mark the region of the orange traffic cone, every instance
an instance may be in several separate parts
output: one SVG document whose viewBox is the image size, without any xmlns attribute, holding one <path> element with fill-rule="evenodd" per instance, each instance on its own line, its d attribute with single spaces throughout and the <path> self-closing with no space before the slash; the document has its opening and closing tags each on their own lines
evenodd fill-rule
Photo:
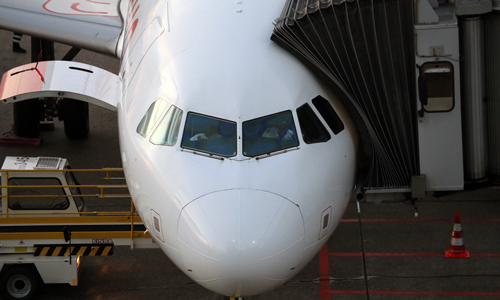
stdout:
<svg viewBox="0 0 500 300">
<path fill-rule="evenodd" d="M 469 258 L 470 254 L 468 250 L 465 250 L 462 233 L 459 213 L 457 211 L 454 220 L 454 225 L 452 235 L 450 249 L 445 251 L 445 256 L 448 258 Z"/>
</svg>

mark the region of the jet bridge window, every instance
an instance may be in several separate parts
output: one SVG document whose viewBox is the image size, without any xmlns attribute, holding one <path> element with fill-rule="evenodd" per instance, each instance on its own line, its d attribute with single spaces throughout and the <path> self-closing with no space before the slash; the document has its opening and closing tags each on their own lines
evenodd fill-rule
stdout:
<svg viewBox="0 0 500 300">
<path fill-rule="evenodd" d="M 325 127 L 309 105 L 308 102 L 297 109 L 297 113 L 302 134 L 305 143 L 309 144 L 325 142 L 331 139 L 331 136 Z"/>
<path fill-rule="evenodd" d="M 55 178 L 9 178 L 9 186 L 18 186 L 18 187 L 9 188 L 9 209 L 16 210 L 66 210 L 69 206 L 69 202 L 59 180 Z"/>
<path fill-rule="evenodd" d="M 160 98 L 151 105 L 145 115 L 142 119 L 137 128 L 137 133 L 144 137 L 146 137 L 152 129 L 153 127 L 161 116 L 168 104 L 166 101 Z"/>
<path fill-rule="evenodd" d="M 243 155 L 251 157 L 298 146 L 299 142 L 297 136 L 297 131 L 295 127 L 291 111 L 286 111 L 280 113 L 252 120 L 243 123 Z"/>
<path fill-rule="evenodd" d="M 326 122 L 332 131 L 335 135 L 339 133 L 344 129 L 344 125 L 342 121 L 330 103 L 326 99 L 321 96 L 318 96 L 312 100 L 314 105 Z"/>
<path fill-rule="evenodd" d="M 446 112 L 451 111 L 454 107 L 454 84 L 453 65 L 448 62 L 430 62 L 422 65 L 420 70 L 419 87 L 419 92 L 420 100 L 425 111 L 428 112 Z"/>
<path fill-rule="evenodd" d="M 150 138 L 150 142 L 156 145 L 174 146 L 177 142 L 182 116 L 183 111 L 173 105 L 172 105 L 165 115 L 160 123 Z"/>
<path fill-rule="evenodd" d="M 187 116 L 184 130 L 180 147 L 196 151 L 228 157 L 236 156 L 237 150 L 237 127 L 235 122 L 219 119 L 212 117 L 190 112 Z"/>
</svg>

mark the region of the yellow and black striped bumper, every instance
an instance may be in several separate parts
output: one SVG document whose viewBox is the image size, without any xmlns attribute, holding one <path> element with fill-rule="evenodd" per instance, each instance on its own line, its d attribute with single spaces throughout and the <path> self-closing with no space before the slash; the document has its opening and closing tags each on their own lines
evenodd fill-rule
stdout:
<svg viewBox="0 0 500 300">
<path fill-rule="evenodd" d="M 34 256 L 67 256 L 71 255 L 86 256 L 108 256 L 113 255 L 114 244 L 72 244 L 71 246 L 68 244 L 49 244 L 45 245 L 34 245 Z"/>
</svg>

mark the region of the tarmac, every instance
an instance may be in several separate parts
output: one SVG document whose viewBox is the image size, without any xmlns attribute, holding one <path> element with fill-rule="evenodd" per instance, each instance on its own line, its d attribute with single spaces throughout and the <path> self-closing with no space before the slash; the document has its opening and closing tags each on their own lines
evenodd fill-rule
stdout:
<svg viewBox="0 0 500 300">
<path fill-rule="evenodd" d="M 273 291 L 249 298 L 257 300 L 350 299 L 409 299 L 500 299 L 500 186 L 487 184 L 467 186 L 465 191 L 441 195 L 437 198 L 429 198 L 418 203 L 418 217 L 412 203 L 388 201 L 362 203 L 350 202 L 343 219 L 323 250 L 291 281 Z M 159 250 L 131 250 L 126 247 L 117 247 L 113 257 L 86 257 L 77 288 L 66 285 L 48 285 L 43 288 L 38 298 L 43 300 L 84 299 L 185 299 L 218 300 L 223 298 L 198 285 L 186 276 Z M 56 121 L 53 130 L 41 132 L 42 144 L 37 147 L 0 146 L 0 161 L 6 156 L 51 156 L 68 158 L 72 168 L 88 168 L 121 167 L 118 141 L 116 113 L 91 105 L 90 114 L 90 135 L 84 140 L 70 140 L 65 137 L 62 123 Z M 12 68 L 30 62 L 30 55 L 13 53 L 11 47 L 12 33 L 0 30 L 0 70 L 2 74 Z M 450 248 L 455 212 L 460 213 L 465 248 L 470 252 L 470 258 L 445 258 L 445 250 Z M 115 73 L 119 71 L 119 61 L 114 58 L 82 50 L 74 60 L 95 65 Z M 87 204 L 92 210 L 129 207 L 130 199 L 110 200 L 88 199 Z M 0 135 L 12 131 L 12 105 L 0 104 Z M 56 58 L 60 59 L 69 50 L 67 46 L 56 44 Z M 21 43 L 22 47 L 29 50 L 30 37 L 24 36 Z M 91 183 L 97 178 L 79 177 L 80 183 Z"/>
</svg>

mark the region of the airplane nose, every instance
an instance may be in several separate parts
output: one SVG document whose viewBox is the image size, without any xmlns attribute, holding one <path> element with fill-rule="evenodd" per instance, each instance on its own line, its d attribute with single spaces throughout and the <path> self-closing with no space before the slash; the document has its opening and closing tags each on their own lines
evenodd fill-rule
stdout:
<svg viewBox="0 0 500 300">
<path fill-rule="evenodd" d="M 264 292 L 279 285 L 296 273 L 301 260 L 304 247 L 304 228 L 303 219 L 299 207 L 285 198 L 268 192 L 244 189 L 235 189 L 211 193 L 194 200 L 183 208 L 178 225 L 179 250 L 184 264 L 184 272 L 200 284 L 217 293 L 228 296 L 250 296 Z"/>
</svg>

